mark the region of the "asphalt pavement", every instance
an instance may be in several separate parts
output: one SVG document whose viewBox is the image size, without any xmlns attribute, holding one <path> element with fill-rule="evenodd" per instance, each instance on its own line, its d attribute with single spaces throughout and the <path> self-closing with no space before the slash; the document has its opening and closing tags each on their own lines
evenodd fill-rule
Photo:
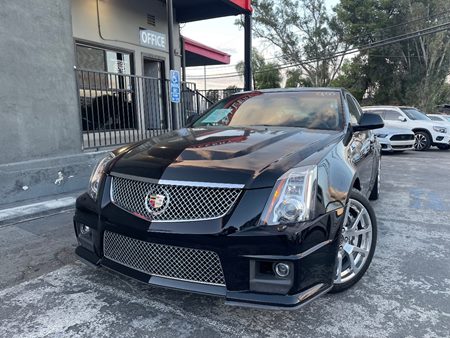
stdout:
<svg viewBox="0 0 450 338">
<path fill-rule="evenodd" d="M 76 244 L 71 221 L 72 210 L 17 224 L 0 227 L 0 337 L 192 337 L 257 337 L 450 337 L 450 151 L 432 150 L 424 153 L 412 152 L 382 157 L 382 190 L 380 200 L 373 203 L 377 214 L 379 226 L 378 244 L 372 264 L 363 279 L 349 291 L 336 295 L 326 295 L 296 311 L 271 311 L 225 306 L 223 299 L 162 289 L 143 284 L 103 269 L 92 269 L 77 261 L 73 252 Z"/>
</svg>

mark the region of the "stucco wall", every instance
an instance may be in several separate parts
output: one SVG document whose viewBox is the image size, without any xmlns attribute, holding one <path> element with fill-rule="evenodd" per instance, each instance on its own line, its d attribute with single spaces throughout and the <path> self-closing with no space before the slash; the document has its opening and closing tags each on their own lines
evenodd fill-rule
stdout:
<svg viewBox="0 0 450 338">
<path fill-rule="evenodd" d="M 13 1 L 2 1 L 0 7 L 0 130 L 0 164 L 19 162 L 64 154 L 73 154 L 81 151 L 81 146 L 77 94 L 73 67 L 74 63 L 74 54 L 70 6 L 70 0 L 17 0 Z"/>
<path fill-rule="evenodd" d="M 98 1 L 98 15 L 100 19 L 100 32 L 98 27 L 97 6 L 97 0 L 72 0 L 73 35 L 75 40 L 92 42 L 106 47 L 123 49 L 134 53 L 134 57 L 135 71 L 137 75 L 142 75 L 142 60 L 143 56 L 151 56 L 165 60 L 166 74 L 169 75 L 168 44 L 166 52 L 151 48 L 145 47 L 140 45 L 139 36 L 139 29 L 142 28 L 165 34 L 167 40 L 168 35 L 168 30 L 166 10 L 166 6 L 164 2 L 157 0 L 149 1 L 135 0 L 118 0 Z M 180 47 L 179 28 L 177 23 L 174 27 L 174 48 L 176 52 L 175 65 L 178 70 L 181 66 L 180 55 Z M 147 23 L 147 14 L 154 15 L 156 19 L 155 27 Z"/>
</svg>

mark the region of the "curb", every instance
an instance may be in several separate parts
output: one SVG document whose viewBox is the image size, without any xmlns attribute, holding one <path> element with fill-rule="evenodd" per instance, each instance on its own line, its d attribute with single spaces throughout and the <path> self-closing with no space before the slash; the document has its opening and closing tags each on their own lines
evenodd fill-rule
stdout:
<svg viewBox="0 0 450 338">
<path fill-rule="evenodd" d="M 59 198 L 56 199 L 19 206 L 0 210 L 0 228 L 5 226 L 32 219 L 41 217 L 47 215 L 56 213 L 73 208 L 75 205 L 76 197 L 71 196 L 67 197 Z"/>
</svg>

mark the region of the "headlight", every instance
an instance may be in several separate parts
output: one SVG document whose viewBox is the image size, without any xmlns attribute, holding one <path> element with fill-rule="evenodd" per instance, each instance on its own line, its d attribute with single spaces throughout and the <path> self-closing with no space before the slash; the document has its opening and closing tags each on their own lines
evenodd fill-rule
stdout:
<svg viewBox="0 0 450 338">
<path fill-rule="evenodd" d="M 108 164 L 111 160 L 115 158 L 115 156 L 113 153 L 109 153 L 105 158 L 101 159 L 95 167 L 91 175 L 88 189 L 88 193 L 91 197 L 92 199 L 96 200 L 97 198 L 98 193 L 99 185 L 103 176 L 105 172 L 105 169 Z"/>
<path fill-rule="evenodd" d="M 315 189 L 317 177 L 317 166 L 309 166 L 291 169 L 278 179 L 267 202 L 260 221 L 260 225 L 268 225 L 289 224 L 304 221 L 311 219 L 314 206 Z"/>
<path fill-rule="evenodd" d="M 387 134 L 377 134 L 375 135 L 379 138 L 385 138 L 389 135 Z"/>
<path fill-rule="evenodd" d="M 447 133 L 447 128 L 438 126 L 433 126 L 433 128 L 436 132 L 443 133 Z"/>
</svg>

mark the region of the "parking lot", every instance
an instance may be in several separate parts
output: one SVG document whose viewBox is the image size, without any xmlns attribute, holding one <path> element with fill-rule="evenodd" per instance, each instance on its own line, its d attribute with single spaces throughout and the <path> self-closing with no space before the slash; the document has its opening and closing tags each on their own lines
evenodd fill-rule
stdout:
<svg viewBox="0 0 450 338">
<path fill-rule="evenodd" d="M 450 337 L 450 152 L 434 150 L 422 153 L 416 152 L 382 156 L 382 191 L 380 200 L 374 203 L 379 223 L 378 244 L 372 264 L 365 276 L 355 287 L 339 295 L 327 295 L 296 311 L 269 311 L 225 306 L 222 299 L 156 288 L 137 282 L 102 269 L 93 270 L 77 261 L 73 252 L 75 245 L 70 211 L 47 217 L 0 228 L 0 337 L 95 336 L 142 336 L 173 337 L 184 336 L 207 337 L 221 336 L 322 337 Z"/>
</svg>

